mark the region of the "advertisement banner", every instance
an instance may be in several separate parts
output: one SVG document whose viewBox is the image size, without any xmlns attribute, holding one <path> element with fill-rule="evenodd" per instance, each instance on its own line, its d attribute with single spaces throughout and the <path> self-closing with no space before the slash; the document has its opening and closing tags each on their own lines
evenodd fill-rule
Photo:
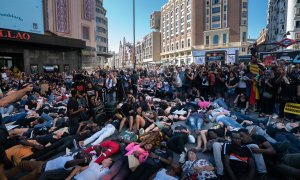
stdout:
<svg viewBox="0 0 300 180">
<path fill-rule="evenodd" d="M 20 31 L 40 34 L 44 34 L 43 13 L 43 4 L 42 0 L 0 0 L 1 3 L 0 8 L 0 28 Z"/>
</svg>

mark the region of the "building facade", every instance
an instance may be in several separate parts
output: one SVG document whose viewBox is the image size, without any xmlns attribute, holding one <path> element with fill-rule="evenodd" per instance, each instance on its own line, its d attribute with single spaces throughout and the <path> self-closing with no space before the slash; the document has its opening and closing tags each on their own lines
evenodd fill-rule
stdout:
<svg viewBox="0 0 300 180">
<path fill-rule="evenodd" d="M 161 62 L 160 54 L 161 48 L 161 43 L 160 32 L 152 32 L 147 35 L 140 41 L 137 43 L 136 44 L 136 59 L 138 67 L 144 66 L 150 64 L 156 64 Z"/>
<path fill-rule="evenodd" d="M 45 31 L 58 36 L 63 37 L 78 39 L 82 40 L 86 42 L 86 48 L 82 50 L 81 55 L 81 65 L 83 69 L 92 69 L 96 64 L 96 46 L 97 48 L 95 29 L 96 25 L 95 16 L 95 0 L 76 0 L 72 1 L 68 0 L 44 0 L 44 7 Z"/>
<path fill-rule="evenodd" d="M 126 39 L 124 36 L 123 41 L 120 41 L 119 50 L 119 68 L 132 68 L 133 66 L 133 56 L 132 43 L 126 41 Z"/>
<path fill-rule="evenodd" d="M 160 30 L 161 20 L 161 13 L 160 11 L 157 11 L 153 12 L 150 16 L 150 27 L 151 29 Z"/>
<path fill-rule="evenodd" d="M 248 30 L 248 0 L 205 0 L 201 1 L 197 0 L 169 0 L 161 9 L 161 41 L 162 45 L 161 50 L 161 56 L 163 61 L 167 61 L 173 64 L 189 64 L 195 61 L 198 63 L 203 63 L 209 61 L 219 60 L 226 61 L 235 57 L 237 53 L 241 55 L 246 54 L 248 46 L 247 40 Z M 217 57 L 209 58 L 209 57 L 217 55 Z"/>
<path fill-rule="evenodd" d="M 74 69 L 77 70 L 82 68 L 83 63 L 95 59 L 95 46 L 94 27 L 94 14 L 92 12 L 94 4 L 91 0 L 84 1 L 54 0 L 38 0 L 22 2 L 18 0 L 19 6 L 23 9 L 20 10 L 15 6 L 16 0 L 6 1 L 6 5 L 0 6 L 0 13 L 11 13 L 18 14 L 28 21 L 22 23 L 17 20 L 5 17 L 1 17 L 0 30 L 0 66 L 6 66 L 10 67 L 13 63 L 22 71 L 29 73 L 56 72 L 70 72 Z M 11 22 L 15 26 L 8 27 Z M 36 16 L 30 16 L 33 12 Z"/>
<path fill-rule="evenodd" d="M 96 18 L 96 41 L 97 45 L 96 49 L 97 55 L 97 63 L 101 66 L 99 67 L 103 67 L 106 62 L 107 62 L 107 58 L 111 56 L 110 52 L 109 54 L 108 51 L 108 19 L 106 16 L 106 10 L 103 6 L 103 0 L 96 0 L 96 6 L 95 10 Z"/>
</svg>

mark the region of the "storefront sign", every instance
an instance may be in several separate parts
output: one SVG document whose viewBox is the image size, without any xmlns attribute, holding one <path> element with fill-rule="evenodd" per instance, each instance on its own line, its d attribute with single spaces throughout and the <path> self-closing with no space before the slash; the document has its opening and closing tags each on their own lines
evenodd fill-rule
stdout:
<svg viewBox="0 0 300 180">
<path fill-rule="evenodd" d="M 31 37 L 29 33 L 24 32 L 12 31 L 8 30 L 4 30 L 0 29 L 0 38 L 10 39 L 25 40 L 30 40 Z"/>
<path fill-rule="evenodd" d="M 292 103 L 286 103 L 284 110 L 285 113 L 295 114 L 296 115 L 300 115 L 300 104 Z"/>
</svg>

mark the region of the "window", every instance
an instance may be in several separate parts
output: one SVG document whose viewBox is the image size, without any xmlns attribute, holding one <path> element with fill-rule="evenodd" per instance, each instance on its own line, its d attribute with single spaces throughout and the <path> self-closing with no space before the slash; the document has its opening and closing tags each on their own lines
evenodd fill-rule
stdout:
<svg viewBox="0 0 300 180">
<path fill-rule="evenodd" d="M 212 0 L 212 5 L 219 4 L 220 2 L 220 0 Z"/>
<path fill-rule="evenodd" d="M 296 11 L 296 16 L 300 16 L 300 8 L 297 8 Z"/>
<path fill-rule="evenodd" d="M 101 12 L 99 8 L 96 8 L 96 12 L 99 13 Z"/>
<path fill-rule="evenodd" d="M 184 41 L 182 41 L 181 44 L 181 48 L 184 48 Z"/>
<path fill-rule="evenodd" d="M 176 8 L 175 12 L 178 13 L 178 8 Z"/>
<path fill-rule="evenodd" d="M 224 12 L 228 11 L 227 10 L 227 5 L 224 5 L 223 8 L 224 8 Z"/>
<path fill-rule="evenodd" d="M 243 11 L 242 13 L 242 17 L 247 18 L 247 11 Z"/>
<path fill-rule="evenodd" d="M 209 9 L 206 10 L 206 15 L 209 15 Z"/>
<path fill-rule="evenodd" d="M 247 8 L 248 5 L 247 2 L 243 2 L 242 6 L 243 8 Z"/>
<path fill-rule="evenodd" d="M 220 23 L 216 23 L 218 24 L 212 24 L 212 29 L 215 29 L 220 28 Z"/>
<path fill-rule="evenodd" d="M 82 38 L 86 40 L 89 40 L 89 28 L 84 26 L 82 28 Z"/>
<path fill-rule="evenodd" d="M 187 5 L 188 7 L 191 3 L 191 0 L 187 0 Z"/>
<path fill-rule="evenodd" d="M 216 15 L 218 16 L 212 16 L 212 22 L 216 22 L 220 21 L 220 15 Z"/>
<path fill-rule="evenodd" d="M 190 41 L 192 40 L 188 39 L 187 46 L 190 47 L 191 43 Z"/>
<path fill-rule="evenodd" d="M 224 17 L 224 21 L 228 20 L 227 19 L 227 15 L 225 14 L 222 16 Z"/>
<path fill-rule="evenodd" d="M 184 18 L 181 18 L 181 23 L 184 23 Z"/>
<path fill-rule="evenodd" d="M 220 11 L 220 7 L 215 7 L 213 8 L 212 9 L 212 14 L 217 13 L 221 12 Z"/>
<path fill-rule="evenodd" d="M 296 21 L 296 28 L 300 28 L 300 21 Z"/>
<path fill-rule="evenodd" d="M 242 37 L 242 41 L 245 42 L 247 41 L 247 32 L 243 32 Z"/>
<path fill-rule="evenodd" d="M 209 45 L 209 36 L 206 36 L 206 45 Z"/>
<path fill-rule="evenodd" d="M 187 28 L 191 27 L 191 22 L 188 22 L 187 24 Z"/>
<path fill-rule="evenodd" d="M 242 20 L 242 24 L 243 26 L 247 26 L 247 20 Z"/>
<path fill-rule="evenodd" d="M 242 50 L 242 52 L 245 52 L 246 50 L 247 49 L 243 47 Z"/>
<path fill-rule="evenodd" d="M 226 44 L 227 42 L 227 34 L 223 34 L 223 44 Z"/>
<path fill-rule="evenodd" d="M 185 9 L 184 8 L 184 4 L 181 5 L 181 10 Z"/>
<path fill-rule="evenodd" d="M 300 3 L 300 0 L 297 0 L 297 3 Z"/>
<path fill-rule="evenodd" d="M 187 20 L 190 20 L 191 19 L 191 15 L 190 13 L 187 17 Z"/>
<path fill-rule="evenodd" d="M 174 48 L 174 44 L 171 45 L 171 49 L 173 52 Z"/>
<path fill-rule="evenodd" d="M 177 41 L 176 45 L 176 49 L 179 49 L 179 43 Z"/>
<path fill-rule="evenodd" d="M 213 40 L 213 44 L 215 45 L 219 44 L 219 36 L 218 35 L 214 35 Z"/>
<path fill-rule="evenodd" d="M 206 23 L 207 23 L 211 22 L 209 21 L 209 17 L 206 18 Z"/>
</svg>

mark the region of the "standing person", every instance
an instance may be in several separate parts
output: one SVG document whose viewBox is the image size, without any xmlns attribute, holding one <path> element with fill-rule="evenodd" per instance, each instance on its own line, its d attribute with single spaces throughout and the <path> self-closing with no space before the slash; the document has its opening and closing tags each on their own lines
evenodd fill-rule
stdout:
<svg viewBox="0 0 300 180">
<path fill-rule="evenodd" d="M 227 177 L 232 180 L 253 180 L 255 176 L 255 165 L 254 160 L 252 154 L 250 150 L 247 146 L 242 146 L 241 143 L 241 138 L 239 133 L 237 132 L 232 132 L 230 137 L 231 137 L 232 142 L 230 143 L 225 143 L 223 146 L 222 153 L 223 159 L 223 163 L 225 170 L 225 177 Z"/>
<path fill-rule="evenodd" d="M 72 90 L 71 92 L 71 96 L 72 96 L 69 100 L 67 105 L 68 113 L 67 112 L 69 119 L 69 130 L 70 134 L 74 134 L 76 133 L 78 128 L 79 128 L 80 114 L 82 112 L 86 112 L 86 108 L 79 108 L 79 104 L 77 100 L 79 95 L 77 90 Z"/>
<path fill-rule="evenodd" d="M 137 97 L 138 84 L 139 76 L 136 71 L 137 70 L 134 70 L 132 75 L 131 76 L 131 84 L 133 92 L 133 96 L 136 97 Z"/>
<path fill-rule="evenodd" d="M 108 99 L 107 100 L 109 103 L 114 104 L 116 103 L 116 88 L 117 80 L 113 74 L 112 71 L 108 76 L 108 78 L 106 80 L 107 96 Z"/>
<path fill-rule="evenodd" d="M 270 71 L 266 71 L 265 74 L 265 79 L 264 77 L 261 81 L 262 93 L 262 100 L 261 104 L 262 104 L 261 108 L 261 112 L 260 116 L 268 115 L 272 115 L 274 106 L 275 98 L 275 94 L 273 88 L 274 84 L 274 80 L 272 76 L 272 72 Z"/>
<path fill-rule="evenodd" d="M 209 86 L 210 96 L 211 98 L 215 97 L 215 87 L 216 77 L 213 71 L 211 71 L 213 70 L 209 71 L 208 78 L 209 82 Z"/>
<path fill-rule="evenodd" d="M 216 74 L 215 85 L 215 91 L 217 95 L 221 95 L 223 98 L 225 94 L 225 76 L 222 71 L 221 69 L 218 69 Z"/>
<path fill-rule="evenodd" d="M 188 69 L 187 70 L 185 74 L 185 83 L 184 87 L 185 85 L 187 95 L 190 96 L 192 93 L 192 84 L 194 77 L 194 75 L 191 69 L 190 68 Z"/>
</svg>

